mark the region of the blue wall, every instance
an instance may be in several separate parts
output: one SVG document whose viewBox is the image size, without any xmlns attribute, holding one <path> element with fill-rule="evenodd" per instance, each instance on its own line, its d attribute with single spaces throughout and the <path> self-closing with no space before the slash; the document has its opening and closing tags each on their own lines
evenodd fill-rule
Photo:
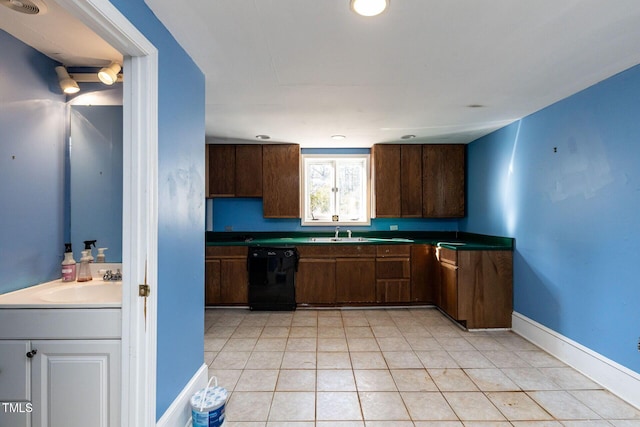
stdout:
<svg viewBox="0 0 640 427">
<path fill-rule="evenodd" d="M 65 98 L 58 85 L 54 68 L 57 64 L 0 29 L 0 48 L 3 58 L 0 62 L 0 195 L 2 207 L 0 217 L 0 293 L 60 278 L 60 264 L 64 250 L 64 174 L 66 127 L 66 115 Z"/>
<path fill-rule="evenodd" d="M 516 250 L 514 260 L 514 310 L 635 371 L 640 372 L 637 344 L 640 321 L 640 290 L 637 267 L 640 244 L 639 210 L 640 206 L 640 66 L 636 66 L 476 141 L 468 146 L 468 217 L 460 222 L 461 230 L 465 231 L 516 237 Z"/>
<path fill-rule="evenodd" d="M 158 106 L 159 164 L 158 179 L 159 183 L 158 278 L 157 413 L 157 419 L 162 415 L 203 363 L 204 333 L 204 230 L 205 102 L 205 88 L 204 75 L 142 0 L 110 0 L 159 50 L 159 97 Z M 176 85 L 176 75 L 181 81 Z"/>
</svg>

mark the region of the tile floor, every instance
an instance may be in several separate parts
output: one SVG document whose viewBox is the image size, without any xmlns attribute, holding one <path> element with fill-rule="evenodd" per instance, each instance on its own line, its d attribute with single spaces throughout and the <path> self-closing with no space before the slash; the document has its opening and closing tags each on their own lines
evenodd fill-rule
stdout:
<svg viewBox="0 0 640 427">
<path fill-rule="evenodd" d="M 206 309 L 205 360 L 209 365 L 209 371 L 230 394 L 226 409 L 226 427 L 343 427 L 506 426 L 631 427 L 640 426 L 640 411 L 604 390 L 597 384 L 510 331 L 465 332 L 434 308 L 350 310 L 298 310 L 294 312 L 254 312 L 242 309 Z"/>
</svg>

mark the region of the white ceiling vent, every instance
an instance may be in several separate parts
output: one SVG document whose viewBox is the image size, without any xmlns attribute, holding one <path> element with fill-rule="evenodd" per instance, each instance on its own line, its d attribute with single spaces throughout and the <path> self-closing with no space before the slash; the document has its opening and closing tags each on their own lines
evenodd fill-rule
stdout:
<svg viewBox="0 0 640 427">
<path fill-rule="evenodd" d="M 42 1 L 38 0 L 0 0 L 0 5 L 4 6 L 10 9 L 24 14 L 33 15 L 42 14 L 47 11 L 47 7 Z"/>
</svg>

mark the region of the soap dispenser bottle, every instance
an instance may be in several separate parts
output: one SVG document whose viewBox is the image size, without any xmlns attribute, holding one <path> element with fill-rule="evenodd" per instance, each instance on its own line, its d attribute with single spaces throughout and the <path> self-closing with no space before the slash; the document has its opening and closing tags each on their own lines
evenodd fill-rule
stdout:
<svg viewBox="0 0 640 427">
<path fill-rule="evenodd" d="M 88 251 L 89 261 L 90 263 L 94 261 L 94 259 L 92 255 L 92 250 L 91 246 L 95 247 L 96 245 L 96 240 L 88 240 L 83 242 L 85 246 L 83 250 Z"/>
<path fill-rule="evenodd" d="M 96 263 L 105 263 L 106 259 L 105 256 L 104 251 L 108 249 L 109 248 L 98 248 L 98 253 L 96 259 Z"/>
<path fill-rule="evenodd" d="M 79 282 L 83 282 L 92 280 L 92 277 L 89 262 L 90 264 L 90 250 L 83 250 L 79 268 L 77 280 Z"/>
<path fill-rule="evenodd" d="M 61 264 L 62 282 L 70 282 L 76 280 L 76 262 L 73 257 L 72 247 L 72 243 L 65 243 L 65 248 L 64 259 Z"/>
</svg>

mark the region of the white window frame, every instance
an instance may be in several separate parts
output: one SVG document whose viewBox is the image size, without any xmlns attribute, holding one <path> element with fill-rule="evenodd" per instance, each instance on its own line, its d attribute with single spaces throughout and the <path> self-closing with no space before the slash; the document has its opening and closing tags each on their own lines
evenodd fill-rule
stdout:
<svg viewBox="0 0 640 427">
<path fill-rule="evenodd" d="M 301 211 L 301 226 L 351 226 L 355 227 L 360 226 L 371 226 L 371 175 L 370 154 L 301 154 L 301 182 L 300 189 Z M 366 188 L 365 197 L 365 207 L 364 209 L 366 220 L 357 222 L 340 220 L 338 221 L 323 221 L 307 220 L 306 215 L 307 209 L 307 200 L 306 196 L 307 190 L 307 160 L 317 160 L 319 159 L 335 160 L 356 159 L 363 159 L 365 162 Z"/>
</svg>

